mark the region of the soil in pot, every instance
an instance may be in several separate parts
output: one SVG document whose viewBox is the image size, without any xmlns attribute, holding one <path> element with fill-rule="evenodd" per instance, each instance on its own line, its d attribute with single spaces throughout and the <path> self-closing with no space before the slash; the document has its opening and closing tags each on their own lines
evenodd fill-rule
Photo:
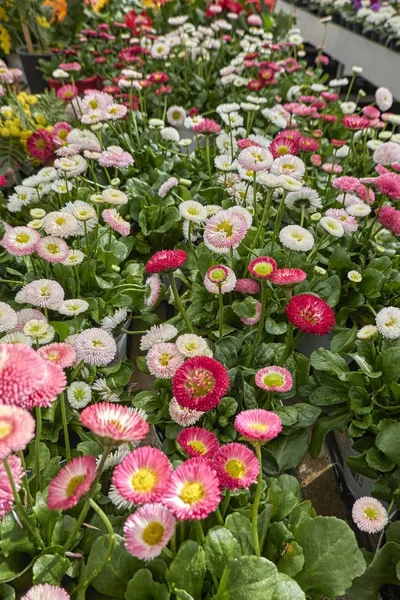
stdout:
<svg viewBox="0 0 400 600">
<path fill-rule="evenodd" d="M 25 47 L 17 48 L 17 53 L 21 60 L 25 76 L 31 93 L 35 94 L 43 92 L 48 87 L 47 83 L 38 67 L 39 67 L 39 59 L 51 59 L 51 53 L 40 53 L 30 54 Z"/>
</svg>

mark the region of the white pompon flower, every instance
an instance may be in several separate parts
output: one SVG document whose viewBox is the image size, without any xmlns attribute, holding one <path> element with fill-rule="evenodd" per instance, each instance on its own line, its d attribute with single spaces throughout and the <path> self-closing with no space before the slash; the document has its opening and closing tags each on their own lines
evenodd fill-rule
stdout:
<svg viewBox="0 0 400 600">
<path fill-rule="evenodd" d="M 295 251 L 302 252 L 307 252 L 313 248 L 314 244 L 314 239 L 312 235 L 309 231 L 302 227 L 297 225 L 289 225 L 280 230 L 279 237 L 280 241 L 285 247 Z"/>
<path fill-rule="evenodd" d="M 85 407 L 90 403 L 92 398 L 92 394 L 90 386 L 86 383 L 81 381 L 74 381 L 67 389 L 67 399 L 69 403 L 73 408 L 77 409 L 81 409 Z"/>
<path fill-rule="evenodd" d="M 66 266 L 71 266 L 78 265 L 82 263 L 85 257 L 85 255 L 81 250 L 75 249 L 70 249 L 66 258 L 60 263 Z"/>
<path fill-rule="evenodd" d="M 354 503 L 352 511 L 352 517 L 354 522 L 360 530 L 369 533 L 378 533 L 384 529 L 388 522 L 388 515 L 386 510 L 382 504 L 376 499 L 372 497 L 361 497 Z"/>
<path fill-rule="evenodd" d="M 120 325 L 126 321 L 128 314 L 128 310 L 125 308 L 120 308 L 115 311 L 113 315 L 106 315 L 101 322 L 101 328 L 111 333 L 115 329 Z"/>
<path fill-rule="evenodd" d="M 13 329 L 17 326 L 17 322 L 18 320 L 16 311 L 5 302 L 0 302 L 0 332 L 4 332 Z"/>
<path fill-rule="evenodd" d="M 171 177 L 161 185 L 158 192 L 160 197 L 163 198 L 168 194 L 171 189 L 175 187 L 178 183 L 178 179 L 175 177 Z"/>
<path fill-rule="evenodd" d="M 190 334 L 186 334 L 180 335 L 176 341 L 176 345 L 178 349 L 184 357 L 200 356 L 208 354 L 209 348 L 205 339 L 198 335 L 188 333 Z"/>
<path fill-rule="evenodd" d="M 187 427 L 195 424 L 205 413 L 203 412 L 190 409 L 181 406 L 174 397 L 173 397 L 169 405 L 169 413 L 173 421 L 177 423 L 183 427 Z"/>
<path fill-rule="evenodd" d="M 196 201 L 192 200 L 188 200 L 183 202 L 179 205 L 179 211 L 182 217 L 189 221 L 198 223 L 203 222 L 207 219 L 207 210 L 205 206 Z"/>
<path fill-rule="evenodd" d="M 147 366 L 151 374 L 158 378 L 167 379 L 171 379 L 180 366 L 184 363 L 185 358 L 178 349 L 175 343 L 163 342 L 154 344 L 147 354 L 146 359 Z"/>
<path fill-rule="evenodd" d="M 400 309 L 396 307 L 390 306 L 382 309 L 377 313 L 376 318 L 376 325 L 379 331 L 385 339 L 389 339 L 392 340 L 400 338 Z"/>
<path fill-rule="evenodd" d="M 320 223 L 324 230 L 328 232 L 331 235 L 335 237 L 342 237 L 344 234 L 344 229 L 342 225 L 338 220 L 334 218 L 329 216 L 321 217 Z"/>
<path fill-rule="evenodd" d="M 347 275 L 348 279 L 353 282 L 356 283 L 358 283 L 362 281 L 362 276 L 359 272 L 355 270 L 352 270 L 347 273 Z"/>
<path fill-rule="evenodd" d="M 18 303 L 25 303 L 44 308 L 54 308 L 60 304 L 64 299 L 64 291 L 60 284 L 54 280 L 42 279 L 38 279 L 26 284 L 16 295 L 14 300 Z"/>
<path fill-rule="evenodd" d="M 168 123 L 173 127 L 177 127 L 182 126 L 184 122 L 187 115 L 185 109 L 182 107 L 174 105 L 168 109 L 166 114 Z"/>
<path fill-rule="evenodd" d="M 63 302 L 58 306 L 56 310 L 61 314 L 68 316 L 75 316 L 80 314 L 86 311 L 89 307 L 88 301 L 81 299 L 68 299 Z"/>
<path fill-rule="evenodd" d="M 303 161 L 295 155 L 287 154 L 274 160 L 271 167 L 271 173 L 277 175 L 287 175 L 297 180 L 301 180 L 304 175 L 305 171 L 305 165 Z"/>
<path fill-rule="evenodd" d="M 71 214 L 65 211 L 55 211 L 47 214 L 44 217 L 42 222 L 44 231 L 50 236 L 57 236 L 62 238 L 66 238 L 72 235 L 75 235 L 79 226 L 77 219 Z"/>
<path fill-rule="evenodd" d="M 83 361 L 88 364 L 99 366 L 104 366 L 109 364 L 114 358 L 117 352 L 117 348 L 116 343 L 112 335 L 100 328 L 89 328 L 78 334 L 74 342 L 74 346 L 76 350 L 78 362 Z"/>
<path fill-rule="evenodd" d="M 20 331 L 15 331 L 7 334 L 0 338 L 0 344 L 22 344 L 27 346 L 32 347 L 33 343 L 33 339 Z"/>
<path fill-rule="evenodd" d="M 172 324 L 165 323 L 161 325 L 153 325 L 150 329 L 146 334 L 142 336 L 140 343 L 140 350 L 144 351 L 149 350 L 156 344 L 169 341 L 178 335 L 178 330 Z"/>
<path fill-rule="evenodd" d="M 364 325 L 357 333 L 357 338 L 364 341 L 366 340 L 368 341 L 374 339 L 379 332 L 378 333 L 378 328 L 374 325 Z"/>
<path fill-rule="evenodd" d="M 166 127 L 160 130 L 160 134 L 161 138 L 165 141 L 169 141 L 178 143 L 180 139 L 180 136 L 178 130 L 173 127 Z"/>
</svg>

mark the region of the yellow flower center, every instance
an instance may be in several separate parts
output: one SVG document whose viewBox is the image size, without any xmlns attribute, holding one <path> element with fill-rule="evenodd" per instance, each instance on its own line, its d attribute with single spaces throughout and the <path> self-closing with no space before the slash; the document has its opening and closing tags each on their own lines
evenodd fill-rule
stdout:
<svg viewBox="0 0 400 600">
<path fill-rule="evenodd" d="M 265 262 L 262 263 L 258 263 L 254 268 L 255 272 L 259 275 L 266 276 L 270 274 L 273 270 L 272 264 Z"/>
<path fill-rule="evenodd" d="M 12 429 L 12 424 L 8 421 L 0 421 L 0 439 L 3 439 L 7 437 L 11 431 Z"/>
<path fill-rule="evenodd" d="M 206 454 L 207 450 L 207 448 L 204 443 L 198 440 L 193 440 L 189 442 L 188 441 L 188 446 L 189 446 L 195 450 L 197 452 L 202 455 Z"/>
<path fill-rule="evenodd" d="M 94 339 L 92 343 L 92 346 L 96 348 L 99 347 L 103 347 L 104 345 L 104 343 L 100 340 L 98 340 Z"/>
<path fill-rule="evenodd" d="M 93 109 L 99 108 L 98 107 L 98 102 L 95 100 L 93 99 L 89 101 L 89 106 Z"/>
<path fill-rule="evenodd" d="M 237 459 L 232 459 L 227 462 L 225 466 L 226 471 L 232 478 L 236 479 L 240 479 L 245 475 L 246 471 L 246 470 L 245 466 L 243 462 Z"/>
<path fill-rule="evenodd" d="M 68 498 L 74 494 L 79 486 L 85 481 L 85 475 L 82 474 L 72 477 L 68 484 L 66 488 L 66 494 Z"/>
<path fill-rule="evenodd" d="M 193 504 L 200 501 L 204 497 L 205 493 L 204 488 L 200 482 L 188 482 L 184 484 L 184 485 L 181 491 L 180 496 L 181 500 L 187 504 Z"/>
<path fill-rule="evenodd" d="M 20 233 L 15 237 L 15 241 L 18 243 L 24 244 L 28 242 L 29 242 L 30 237 L 29 236 L 27 233 Z"/>
<path fill-rule="evenodd" d="M 257 423 L 253 423 L 249 425 L 249 429 L 262 433 L 267 431 L 268 429 L 268 428 L 265 424 Z"/>
<path fill-rule="evenodd" d="M 148 492 L 153 489 L 156 484 L 158 479 L 156 474 L 154 470 L 146 468 L 141 468 L 134 474 L 131 480 L 132 486 L 135 491 L 142 492 Z"/>
<path fill-rule="evenodd" d="M 219 269 L 217 268 L 212 270 L 210 278 L 214 283 L 221 283 L 225 281 L 226 277 L 226 273 L 223 269 Z"/>
<path fill-rule="evenodd" d="M 375 508 L 371 507 L 368 507 L 364 509 L 364 516 L 369 520 L 376 520 L 378 516 L 378 514 Z"/>
<path fill-rule="evenodd" d="M 55 254 L 59 253 L 59 248 L 57 244 L 51 243 L 47 245 L 47 249 L 51 254 Z"/>
<path fill-rule="evenodd" d="M 212 374 L 208 370 L 199 368 L 193 370 L 188 376 L 187 380 L 185 384 L 186 389 L 195 397 L 198 398 L 204 396 L 208 393 L 212 391 L 215 385 L 215 380 Z"/>
<path fill-rule="evenodd" d="M 294 171 L 295 169 L 294 165 L 290 164 L 285 164 L 284 166 L 283 164 L 283 169 L 291 171 Z"/>
<path fill-rule="evenodd" d="M 162 354 L 159 361 L 161 366 L 165 367 L 169 365 L 170 360 L 173 358 L 171 354 L 167 353 L 163 353 L 165 354 Z"/>
<path fill-rule="evenodd" d="M 280 156 L 284 156 L 284 155 L 289 153 L 289 150 L 287 146 L 280 146 L 278 150 L 278 155 Z"/>
<path fill-rule="evenodd" d="M 268 387 L 280 387 L 284 385 L 284 380 L 283 376 L 278 373 L 269 373 L 263 377 L 263 383 Z"/>
<path fill-rule="evenodd" d="M 163 537 L 164 533 L 164 528 L 162 524 L 158 522 L 152 522 L 147 525 L 143 531 L 142 538 L 145 543 L 151 546 L 156 545 L 160 543 Z"/>
<path fill-rule="evenodd" d="M 188 212 L 188 214 L 195 216 L 197 216 L 199 213 L 198 209 L 194 208 L 189 208 L 187 212 Z"/>
<path fill-rule="evenodd" d="M 218 232 L 222 232 L 226 234 L 227 238 L 228 237 L 232 236 L 233 232 L 233 228 L 231 223 L 228 221 L 224 221 L 218 225 L 216 229 Z"/>
<path fill-rule="evenodd" d="M 59 226 L 64 225 L 66 221 L 65 217 L 58 217 L 55 222 Z"/>
</svg>

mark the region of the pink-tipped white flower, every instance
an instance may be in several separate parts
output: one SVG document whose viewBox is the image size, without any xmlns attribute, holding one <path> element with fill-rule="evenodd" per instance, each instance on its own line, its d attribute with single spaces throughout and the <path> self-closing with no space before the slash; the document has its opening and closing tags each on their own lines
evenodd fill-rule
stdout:
<svg viewBox="0 0 400 600">
<path fill-rule="evenodd" d="M 68 238 L 68 237 L 76 234 L 78 227 L 78 221 L 73 215 L 65 211 L 54 211 L 45 215 L 43 219 L 43 230 L 50 236 L 57 236 L 63 238 Z"/>
<path fill-rule="evenodd" d="M 65 261 L 69 253 L 69 248 L 66 242 L 60 238 L 53 236 L 47 236 L 39 240 L 36 247 L 36 251 L 39 256 L 48 262 L 55 263 L 59 263 Z"/>
<path fill-rule="evenodd" d="M 146 358 L 147 365 L 150 373 L 156 377 L 164 379 L 171 379 L 178 369 L 184 362 L 185 358 L 179 351 L 176 345 L 177 344 L 161 342 L 162 343 L 155 344 L 149 351 Z"/>
<path fill-rule="evenodd" d="M 178 184 L 178 179 L 175 177 L 171 177 L 161 185 L 159 189 L 159 197 L 164 198 L 169 192 L 172 189 Z"/>
<path fill-rule="evenodd" d="M 232 269 L 223 265 L 218 265 L 209 268 L 204 278 L 204 285 L 210 293 L 218 294 L 220 290 L 222 294 L 229 293 L 235 288 L 236 282 L 236 277 Z"/>
<path fill-rule="evenodd" d="M 158 275 L 151 275 L 146 281 L 146 291 L 145 304 L 147 308 L 152 308 L 157 302 L 159 298 L 161 290 L 161 283 L 160 279 Z"/>
<path fill-rule="evenodd" d="M 55 309 L 64 299 L 64 291 L 60 284 L 54 280 L 42 279 L 38 279 L 26 284 L 16 295 L 14 300 L 18 303 L 25 303 L 44 308 L 50 308 Z"/>
<path fill-rule="evenodd" d="M 90 405 L 83 410 L 80 416 L 81 423 L 89 429 L 108 446 L 115 446 L 127 442 L 140 441 L 146 436 L 150 429 L 146 419 L 147 415 L 144 411 L 110 403 L 103 402 L 96 404 Z"/>
<path fill-rule="evenodd" d="M 124 541 L 127 551 L 132 555 L 144 561 L 152 559 L 160 555 L 163 549 L 171 539 L 175 529 L 176 520 L 170 511 L 162 504 L 156 503 L 145 505 L 139 508 L 134 514 L 129 516 L 124 527 Z"/>
<path fill-rule="evenodd" d="M 268 392 L 287 392 L 291 390 L 293 386 L 293 381 L 291 373 L 287 369 L 277 366 L 270 366 L 258 370 L 255 377 L 255 382 L 258 387 Z"/>
<path fill-rule="evenodd" d="M 354 522 L 360 530 L 371 534 L 380 532 L 384 529 L 388 522 L 388 515 L 383 505 L 376 499 L 372 497 L 361 497 L 354 503 L 352 511 L 352 517 Z"/>
<path fill-rule="evenodd" d="M 42 347 L 38 350 L 38 354 L 43 358 L 47 359 L 59 365 L 63 368 L 66 368 L 72 366 L 76 360 L 76 351 L 70 344 L 66 343 L 53 343 Z"/>
<path fill-rule="evenodd" d="M 325 212 L 326 216 L 332 217 L 338 221 L 342 225 L 344 232 L 349 233 L 357 231 L 358 227 L 358 223 L 355 217 L 351 216 L 346 210 L 342 209 L 330 209 Z"/>
<path fill-rule="evenodd" d="M 83 361 L 88 364 L 98 366 L 103 366 L 109 364 L 114 358 L 117 352 L 116 342 L 111 334 L 104 330 L 99 328 L 89 328 L 77 335 L 74 344 L 76 351 L 78 362 Z"/>
<path fill-rule="evenodd" d="M 35 421 L 28 411 L 17 406 L 12 406 L 0 405 L 0 459 L 7 458 L 13 452 L 24 450 L 34 436 L 35 428 Z"/>
<path fill-rule="evenodd" d="M 154 325 L 148 330 L 146 334 L 142 336 L 140 344 L 140 350 L 145 351 L 150 349 L 156 344 L 169 341 L 178 335 L 178 331 L 175 326 L 165 323 L 161 325 Z"/>
<path fill-rule="evenodd" d="M 204 237 L 204 242 L 207 247 L 217 254 L 228 254 L 231 248 L 237 248 L 245 237 L 249 227 L 245 217 L 236 212 L 228 212 L 226 209 L 218 212 L 206 222 Z"/>
<path fill-rule="evenodd" d="M 216 471 L 222 488 L 227 488 L 231 490 L 248 489 L 250 485 L 256 482 L 259 474 L 260 468 L 259 462 L 253 451 L 243 444 L 233 442 L 223 445 L 215 454 L 213 458 L 212 465 Z"/>
<path fill-rule="evenodd" d="M 376 102 L 378 106 L 381 111 L 388 111 L 391 107 L 393 103 L 393 96 L 389 89 L 383 87 L 379 87 L 375 93 Z"/>
<path fill-rule="evenodd" d="M 166 487 L 163 499 L 163 503 L 168 507 L 179 520 L 200 520 L 205 518 L 211 513 L 215 511 L 221 499 L 220 484 L 216 471 L 211 467 L 209 462 L 203 458 L 192 458 L 180 465 L 173 473 Z"/>
<path fill-rule="evenodd" d="M 116 209 L 106 209 L 102 211 L 102 216 L 104 220 L 113 230 L 118 232 L 123 237 L 129 236 L 130 232 L 130 224 L 118 213 Z"/>
<path fill-rule="evenodd" d="M 199 421 L 199 420 L 205 413 L 200 411 L 189 409 L 180 405 L 174 397 L 169 404 L 169 413 L 172 420 L 177 423 L 183 427 L 187 427 L 193 425 Z"/>
<path fill-rule="evenodd" d="M 275 413 L 261 409 L 251 409 L 249 410 L 243 411 L 236 416 L 234 424 L 235 429 L 244 437 L 250 441 L 261 443 L 266 442 L 278 436 L 282 429 L 282 424 L 280 418 Z"/>
<path fill-rule="evenodd" d="M 265 171 L 270 168 L 273 162 L 273 157 L 271 153 L 268 149 L 262 147 L 256 146 L 251 146 L 241 151 L 237 159 L 240 166 L 247 171 L 253 171 L 256 173 L 260 172 Z"/>
<path fill-rule="evenodd" d="M 1 241 L 1 245 L 13 256 L 24 256 L 32 254 L 36 249 L 37 244 L 40 239 L 40 234 L 35 230 L 29 227 L 19 226 L 10 229 L 7 231 Z"/>
<path fill-rule="evenodd" d="M 63 589 L 59 587 L 51 585 L 46 583 L 47 584 L 42 584 L 33 586 L 20 600 L 70 600 L 71 598 L 69 594 Z"/>
<path fill-rule="evenodd" d="M 94 456 L 80 456 L 72 459 L 53 479 L 50 483 L 49 488 L 47 502 L 49 508 L 53 510 L 67 510 L 77 504 L 82 496 L 87 494 L 96 475 L 96 462 Z"/>
<path fill-rule="evenodd" d="M 189 456 L 194 457 L 199 456 L 208 457 L 212 457 L 219 447 L 218 437 L 210 431 L 201 427 L 188 427 L 179 433 L 177 440 L 178 443 Z"/>
<path fill-rule="evenodd" d="M 8 304 L 4 302 L 0 302 L 0 332 L 3 332 L 16 329 L 17 324 L 17 314 Z"/>
<path fill-rule="evenodd" d="M 172 471 L 172 466 L 166 455 L 161 451 L 155 448 L 148 446 L 143 446 L 129 453 L 115 469 L 113 476 L 113 483 L 124 499 L 137 505 L 149 502 L 156 502 L 161 500 L 166 486 L 170 478 Z"/>
<path fill-rule="evenodd" d="M 271 167 L 271 173 L 278 176 L 282 175 L 286 175 L 291 177 L 297 180 L 301 180 L 303 178 L 305 171 L 305 166 L 303 161 L 299 157 L 292 155 L 288 154 L 274 160 Z"/>
</svg>

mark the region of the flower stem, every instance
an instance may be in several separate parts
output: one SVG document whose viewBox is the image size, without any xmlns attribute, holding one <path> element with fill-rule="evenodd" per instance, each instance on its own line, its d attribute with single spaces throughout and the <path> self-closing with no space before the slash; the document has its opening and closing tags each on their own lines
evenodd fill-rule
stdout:
<svg viewBox="0 0 400 600">
<path fill-rule="evenodd" d="M 60 401 L 62 421 L 65 445 L 66 457 L 69 462 L 71 459 L 71 453 L 69 435 L 68 428 L 68 424 L 66 410 L 65 395 L 63 392 L 60 397 Z"/>
<path fill-rule="evenodd" d="M 223 332 L 223 297 L 221 289 L 221 284 L 218 284 L 219 307 L 219 337 L 222 338 Z"/>
<path fill-rule="evenodd" d="M 210 185 L 212 185 L 212 170 L 211 166 L 210 149 L 210 139 L 208 135 L 206 137 L 206 156 L 208 173 L 210 181 Z"/>
<path fill-rule="evenodd" d="M 224 518 L 229 505 L 231 494 L 231 493 L 229 489 L 226 489 L 224 499 L 221 505 L 221 512 L 223 516 Z"/>
<path fill-rule="evenodd" d="M 205 540 L 205 538 L 201 523 L 199 522 L 201 521 L 195 520 L 194 523 L 198 539 L 200 543 L 204 544 Z"/>
<path fill-rule="evenodd" d="M 35 407 L 36 424 L 35 447 L 35 466 L 36 488 L 36 493 L 41 490 L 41 485 L 40 462 L 40 446 L 42 426 L 42 421 L 41 408 L 38 406 Z"/>
<path fill-rule="evenodd" d="M 260 469 L 257 481 L 257 485 L 256 492 L 253 505 L 252 516 L 252 527 L 254 547 L 255 553 L 257 557 L 260 557 L 260 547 L 258 535 L 258 513 L 261 496 L 262 488 L 262 467 L 261 448 L 259 443 L 255 443 L 255 449 L 258 460 L 259 461 Z"/>
<path fill-rule="evenodd" d="M 271 254 L 273 254 L 274 250 L 274 246 L 280 229 L 283 218 L 285 206 L 285 201 L 287 193 L 285 192 L 284 191 L 278 210 L 276 217 L 275 222 L 273 233 L 272 243 Z"/>
<path fill-rule="evenodd" d="M 289 323 L 286 336 L 284 352 L 280 361 L 280 364 L 283 365 L 289 356 L 292 347 L 293 341 L 293 332 L 294 328 L 292 322 L 289 322 Z"/>
<path fill-rule="evenodd" d="M 170 285 L 178 308 L 178 309 L 182 316 L 190 333 L 194 333 L 194 330 L 189 319 L 185 309 L 181 301 L 174 277 L 172 273 L 168 273 Z"/>
</svg>

